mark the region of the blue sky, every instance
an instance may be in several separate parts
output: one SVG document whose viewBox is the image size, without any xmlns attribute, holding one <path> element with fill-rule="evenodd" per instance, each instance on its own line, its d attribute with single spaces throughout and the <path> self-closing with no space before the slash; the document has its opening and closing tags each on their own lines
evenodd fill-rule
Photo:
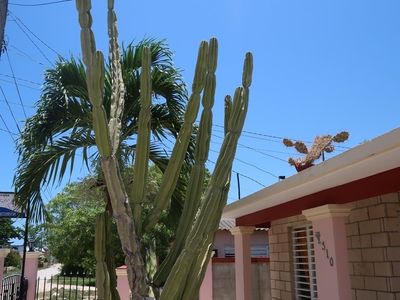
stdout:
<svg viewBox="0 0 400 300">
<path fill-rule="evenodd" d="M 201 40 L 216 36 L 219 41 L 219 60 L 217 74 L 217 95 L 214 114 L 215 125 L 223 125 L 223 99 L 226 93 L 231 94 L 240 82 L 243 57 L 246 51 L 252 51 L 254 56 L 254 71 L 248 116 L 233 169 L 241 174 L 241 191 L 243 197 L 277 181 L 276 177 L 267 174 L 291 176 L 296 171 L 285 162 L 293 151 L 284 147 L 276 136 L 311 141 L 315 135 L 348 130 L 351 138 L 342 146 L 353 147 L 399 126 L 400 96 L 400 2 L 395 0 L 376 1 L 364 0 L 334 0 L 318 1 L 258 0 L 250 1 L 238 0 L 170 1 L 115 1 L 119 21 L 120 41 L 127 43 L 147 37 L 165 39 L 174 52 L 175 65 L 182 69 L 186 81 L 190 86 L 198 46 Z M 9 0 L 11 13 L 6 24 L 6 38 L 10 60 L 19 84 L 21 98 L 28 116 L 34 113 L 34 104 L 39 96 L 44 72 L 50 65 L 17 25 L 13 18 L 19 18 L 29 30 L 62 56 L 80 56 L 79 29 L 74 1 L 44 6 L 19 6 L 14 4 L 32 4 L 46 2 L 51 0 Z M 17 160 L 14 144 L 4 125 L 0 120 L 1 157 L 0 191 L 11 191 L 13 176 Z M 11 73 L 6 54 L 0 60 L 0 84 L 21 127 L 25 118 L 16 89 L 12 82 Z M 106 20 L 106 1 L 93 1 L 94 29 L 98 48 L 107 52 Z M 0 112 L 10 130 L 17 133 L 16 125 L 2 95 L 0 93 Z M 51 62 L 57 58 L 56 54 L 36 38 L 18 22 Z M 217 151 L 220 145 L 221 128 L 216 126 L 211 149 Z M 237 200 L 237 184 L 233 179 L 229 202 Z M 62 187 L 51 187 L 45 191 L 45 198 L 52 198 Z M 71 180 L 85 176 L 84 168 L 78 167 Z M 338 148 L 334 155 L 340 154 L 345 148 Z M 211 152 L 210 160 L 215 160 L 215 153 Z"/>
</svg>

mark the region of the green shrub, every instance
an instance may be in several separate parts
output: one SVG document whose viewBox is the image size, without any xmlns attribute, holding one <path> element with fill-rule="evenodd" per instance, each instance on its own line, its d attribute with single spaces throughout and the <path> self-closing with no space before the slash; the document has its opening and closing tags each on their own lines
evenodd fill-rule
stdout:
<svg viewBox="0 0 400 300">
<path fill-rule="evenodd" d="M 13 267 L 19 268 L 21 265 L 21 258 L 18 252 L 13 250 L 11 250 L 9 254 L 6 256 L 5 261 L 5 266 L 8 267 L 12 266 Z"/>
</svg>

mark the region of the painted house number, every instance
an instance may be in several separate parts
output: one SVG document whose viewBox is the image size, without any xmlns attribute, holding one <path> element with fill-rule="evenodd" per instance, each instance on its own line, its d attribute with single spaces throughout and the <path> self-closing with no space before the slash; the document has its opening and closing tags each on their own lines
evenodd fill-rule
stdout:
<svg viewBox="0 0 400 300">
<path fill-rule="evenodd" d="M 321 249 L 326 252 L 326 257 L 329 261 L 329 263 L 332 267 L 334 265 L 334 261 L 333 257 L 329 255 L 329 252 L 327 248 L 326 249 L 325 241 L 321 240 L 321 235 L 319 231 L 318 231 L 316 232 L 315 233 L 315 238 L 316 238 L 319 245 L 321 245 Z"/>
</svg>

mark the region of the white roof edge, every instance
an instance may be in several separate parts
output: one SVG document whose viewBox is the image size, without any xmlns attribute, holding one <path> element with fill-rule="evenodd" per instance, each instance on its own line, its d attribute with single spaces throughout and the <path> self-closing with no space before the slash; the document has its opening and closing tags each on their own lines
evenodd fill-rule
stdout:
<svg viewBox="0 0 400 300">
<path fill-rule="evenodd" d="M 383 172 L 400 166 L 400 127 L 377 137 L 370 141 L 355 147 L 343 153 L 281 181 L 226 206 L 223 212 L 223 218 L 235 218 L 252 213 L 256 211 L 271 207 L 320 191 Z"/>
</svg>

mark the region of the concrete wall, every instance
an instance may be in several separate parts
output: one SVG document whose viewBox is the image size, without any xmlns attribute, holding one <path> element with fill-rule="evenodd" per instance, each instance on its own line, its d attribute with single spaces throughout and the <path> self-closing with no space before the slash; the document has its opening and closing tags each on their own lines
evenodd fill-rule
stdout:
<svg viewBox="0 0 400 300">
<path fill-rule="evenodd" d="M 213 300 L 235 300 L 235 276 L 234 263 L 213 263 Z M 271 300 L 270 293 L 269 263 L 252 263 L 252 280 L 253 296 L 253 300 Z"/>
<path fill-rule="evenodd" d="M 346 224 L 352 296 L 353 300 L 400 300 L 400 198 L 398 192 L 353 202 L 353 208 Z M 270 261 L 271 293 L 272 299 L 295 299 L 293 280 L 293 265 L 290 236 L 291 228 L 309 223 L 303 215 L 272 221 L 269 233 Z"/>
</svg>

